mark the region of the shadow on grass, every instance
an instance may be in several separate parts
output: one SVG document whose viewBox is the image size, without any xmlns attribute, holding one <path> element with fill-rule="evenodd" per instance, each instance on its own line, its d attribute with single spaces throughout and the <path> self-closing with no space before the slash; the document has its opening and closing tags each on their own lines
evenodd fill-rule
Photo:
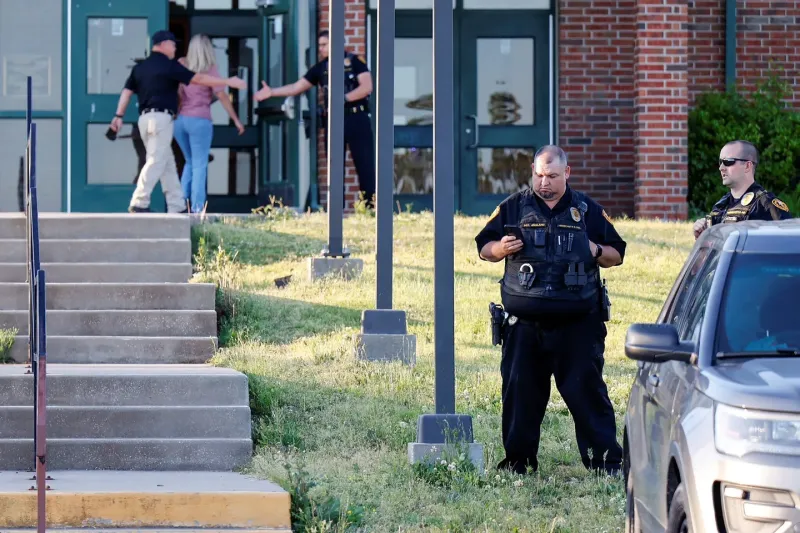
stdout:
<svg viewBox="0 0 800 533">
<path fill-rule="evenodd" d="M 267 230 L 263 228 L 245 227 L 222 224 L 203 224 L 205 225 L 192 227 L 192 255 L 197 254 L 200 239 L 204 237 L 208 250 L 213 251 L 221 244 L 231 255 L 236 251 L 238 263 L 260 266 L 298 258 L 318 255 L 327 242 L 326 240 L 298 235 Z"/>
<path fill-rule="evenodd" d="M 229 346 L 234 343 L 252 341 L 275 345 L 288 344 L 300 338 L 332 332 L 343 328 L 360 327 L 361 321 L 361 311 L 348 308 L 312 303 L 305 301 L 241 292 L 236 292 L 235 297 L 235 304 L 223 327 L 220 337 L 221 346 Z"/>
</svg>

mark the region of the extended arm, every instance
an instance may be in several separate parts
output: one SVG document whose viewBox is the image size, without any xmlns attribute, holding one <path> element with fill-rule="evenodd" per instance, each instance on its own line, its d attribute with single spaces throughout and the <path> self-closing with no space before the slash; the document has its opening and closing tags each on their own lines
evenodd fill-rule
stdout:
<svg viewBox="0 0 800 533">
<path fill-rule="evenodd" d="M 272 97 L 282 97 L 295 96 L 303 93 L 310 89 L 313 85 L 304 77 L 291 84 L 289 84 L 276 88 L 272 88 L 267 85 L 266 82 L 262 81 L 262 88 L 254 94 L 254 99 L 259 102 Z"/>
</svg>

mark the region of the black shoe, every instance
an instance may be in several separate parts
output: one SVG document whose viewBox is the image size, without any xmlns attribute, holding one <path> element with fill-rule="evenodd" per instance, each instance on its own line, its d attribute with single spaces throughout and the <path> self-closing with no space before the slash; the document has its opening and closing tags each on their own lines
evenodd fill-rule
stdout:
<svg viewBox="0 0 800 533">
<path fill-rule="evenodd" d="M 135 206 L 130 206 L 127 210 L 131 213 L 148 213 L 152 211 L 148 208 L 142 208 Z"/>
<path fill-rule="evenodd" d="M 517 474 L 523 475 L 528 474 L 528 461 L 505 458 L 497 466 L 497 470 L 509 470 Z M 534 461 L 531 467 L 531 474 L 535 473 L 538 465 Z"/>
</svg>

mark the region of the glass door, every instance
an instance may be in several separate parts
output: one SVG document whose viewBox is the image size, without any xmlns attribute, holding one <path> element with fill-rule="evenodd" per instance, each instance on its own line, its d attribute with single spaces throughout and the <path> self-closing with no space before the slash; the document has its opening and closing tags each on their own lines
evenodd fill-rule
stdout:
<svg viewBox="0 0 800 533">
<path fill-rule="evenodd" d="M 132 137 L 132 127 L 138 120 L 137 97 L 133 97 L 124 116 L 124 126 L 115 141 L 108 140 L 105 135 L 116 110 L 120 94 L 136 60 L 145 58 L 150 52 L 150 36 L 157 31 L 168 27 L 168 3 L 163 0 L 140 0 L 128 2 L 110 2 L 106 0 L 83 0 L 72 5 L 72 105 L 70 134 L 72 139 L 71 158 L 71 210 L 78 212 L 126 212 L 134 187 L 134 179 L 138 176 L 140 156 Z M 152 199 L 152 209 L 157 212 L 165 203 L 159 186 L 155 188 Z"/>
<path fill-rule="evenodd" d="M 460 113 L 456 116 L 460 129 L 457 146 L 460 157 L 460 207 L 462 212 L 472 215 L 487 214 L 512 193 L 530 186 L 533 156 L 539 147 L 549 143 L 551 134 L 550 107 L 551 86 L 549 76 L 549 21 L 547 12 L 501 11 L 468 11 L 463 14 L 460 41 Z"/>
<path fill-rule="evenodd" d="M 258 182 L 259 133 L 251 94 L 260 86 L 259 76 L 260 28 L 258 17 L 253 14 L 231 13 L 224 15 L 195 15 L 190 18 L 190 35 L 207 34 L 212 43 L 220 76 L 240 76 L 247 82 L 248 88 L 244 90 L 226 89 L 227 94 L 239 119 L 245 127 L 244 133 L 240 136 L 231 118 L 219 102 L 215 102 L 210 108 L 214 126 L 207 182 L 207 213 L 233 213 L 248 212 L 257 205 Z"/>
<path fill-rule="evenodd" d="M 396 16 L 396 29 L 394 67 L 394 108 L 393 117 L 395 138 L 394 159 L 394 199 L 404 210 L 409 205 L 413 210 L 433 209 L 433 68 L 432 14 L 428 12 L 404 13 L 398 12 Z M 377 76 L 377 61 L 373 58 L 372 73 Z M 373 51 L 378 44 L 373 40 Z M 372 39 L 376 39 L 376 30 Z"/>
</svg>

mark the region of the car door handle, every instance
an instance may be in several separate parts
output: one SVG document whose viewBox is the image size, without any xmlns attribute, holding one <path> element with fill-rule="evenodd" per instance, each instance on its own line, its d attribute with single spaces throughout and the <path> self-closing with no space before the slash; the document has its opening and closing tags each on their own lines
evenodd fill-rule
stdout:
<svg viewBox="0 0 800 533">
<path fill-rule="evenodd" d="M 648 386 L 653 387 L 658 387 L 660 383 L 660 379 L 658 375 L 650 375 L 647 380 Z"/>
</svg>

